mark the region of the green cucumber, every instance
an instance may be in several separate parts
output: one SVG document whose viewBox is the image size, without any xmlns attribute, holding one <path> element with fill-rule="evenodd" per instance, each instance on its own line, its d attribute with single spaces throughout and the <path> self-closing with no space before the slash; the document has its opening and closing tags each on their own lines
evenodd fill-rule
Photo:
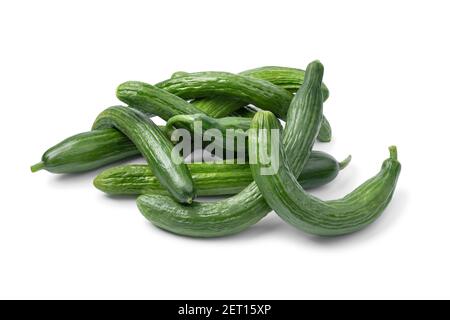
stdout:
<svg viewBox="0 0 450 320">
<path fill-rule="evenodd" d="M 220 201 L 203 203 L 194 201 L 191 205 L 187 206 L 178 204 L 169 197 L 161 195 L 141 195 L 137 200 L 137 205 L 144 217 L 157 226 L 171 232 L 181 235 L 197 237 L 215 237 L 229 235 L 244 230 L 260 220 L 270 212 L 270 208 L 259 191 L 257 185 L 253 182 L 237 195 Z M 292 100 L 287 117 L 287 125 L 283 135 L 283 141 L 286 146 L 286 151 L 289 161 L 293 162 L 292 169 L 298 178 L 306 162 L 295 160 L 306 152 L 302 149 L 312 147 L 312 143 L 307 143 L 299 138 L 298 132 L 302 131 L 309 132 L 311 136 L 316 137 L 321 119 L 316 113 L 310 111 L 317 109 L 322 110 L 322 96 L 321 87 L 323 72 L 323 67 L 320 62 L 316 61 L 309 64 L 306 73 L 304 83 Z"/>
<path fill-rule="evenodd" d="M 147 113 L 150 113 L 158 116 L 167 121 L 171 117 L 182 114 L 190 114 L 203 113 L 202 111 L 183 99 L 167 91 L 143 82 L 133 81 L 127 81 L 127 82 L 120 84 L 116 90 L 116 94 L 117 98 L 131 107 Z"/>
<path fill-rule="evenodd" d="M 263 67 L 247 70 L 238 74 L 241 75 L 267 81 L 292 93 L 295 93 L 304 82 L 305 71 L 298 69 L 286 67 L 270 66 Z M 206 113 L 216 117 L 222 117 L 228 115 L 231 110 L 236 110 L 248 104 L 249 102 L 217 96 L 219 97 L 215 97 L 202 99 L 196 99 L 193 103 L 196 107 Z M 326 101 L 329 96 L 329 91 L 325 84 L 322 84 L 323 101 Z M 178 72 L 171 76 L 180 78 L 189 74 L 185 72 Z"/>
<path fill-rule="evenodd" d="M 105 129 L 93 130 L 74 135 L 61 141 L 44 152 L 39 163 L 31 166 L 31 171 L 36 172 L 43 169 L 52 173 L 60 174 L 79 173 L 93 170 L 112 163 L 140 155 L 139 151 L 133 143 L 122 132 L 112 129 Z M 164 131 L 169 138 L 171 133 L 165 126 L 160 126 L 160 129 Z"/>
<path fill-rule="evenodd" d="M 272 129 L 278 129 L 282 128 L 274 114 L 267 111 L 261 111 L 256 114 L 252 122 L 252 130 L 249 139 L 250 159 L 257 159 L 256 163 L 250 165 L 253 176 L 260 191 L 271 208 L 285 221 L 299 229 L 310 234 L 322 236 L 334 236 L 343 235 L 357 231 L 372 223 L 380 215 L 390 202 L 401 170 L 401 166 L 397 159 L 397 152 L 395 147 L 390 147 L 390 158 L 385 160 L 379 173 L 364 183 L 348 195 L 338 200 L 323 201 L 306 193 L 293 174 L 284 153 L 281 139 L 277 144 L 279 148 L 279 168 L 272 174 L 264 174 L 263 170 L 267 168 L 259 152 L 253 152 L 259 149 L 270 150 L 273 146 L 271 136 Z M 310 152 L 306 147 L 302 152 L 308 156 Z M 303 139 L 313 141 L 310 136 Z"/>
<path fill-rule="evenodd" d="M 188 167 L 183 163 L 177 164 L 173 162 L 171 155 L 173 146 L 161 129 L 142 113 L 132 108 L 120 106 L 115 106 L 104 110 L 96 119 L 93 126 L 93 130 L 99 129 L 114 128 L 120 131 L 130 139 L 145 158 L 158 180 L 170 193 L 177 201 L 185 203 L 190 203 L 195 196 L 194 186 Z"/>
<path fill-rule="evenodd" d="M 186 99 L 195 99 L 192 104 L 199 110 L 208 115 L 218 118 L 227 116 L 248 104 L 252 104 L 261 109 L 273 111 L 280 118 L 285 119 L 288 108 L 293 95 L 276 83 L 284 84 L 291 79 L 289 88 L 300 87 L 304 80 L 304 72 L 298 69 L 278 67 L 264 67 L 246 71 L 243 76 L 224 72 L 203 72 L 193 73 L 177 72 L 170 79 L 154 85 Z M 329 122 L 325 120 L 319 136 L 319 141 L 327 142 L 331 140 L 331 129 Z M 322 94 L 326 99 L 329 94 L 327 87 L 322 84 Z M 206 97 L 209 99 L 197 99 Z"/>
<path fill-rule="evenodd" d="M 139 155 L 139 152 L 131 141 L 122 133 L 114 129 L 105 129 L 101 130 L 95 130 L 78 134 L 70 137 L 60 142 L 46 151 L 42 156 L 41 162 L 34 165 L 30 168 L 34 172 L 43 169 L 53 173 L 77 173 L 92 170 L 111 163 L 128 158 Z"/>
<path fill-rule="evenodd" d="M 185 99 L 192 99 L 206 97 L 221 96 L 251 103 L 259 108 L 272 111 L 281 117 L 286 115 L 292 96 L 290 92 L 267 81 L 225 72 L 200 72 L 196 73 L 191 73 L 166 80 L 155 85 L 155 86 Z M 240 104 L 234 109 L 227 108 L 226 110 L 220 105 L 213 110 L 208 110 L 207 114 L 214 117 L 224 117 L 243 106 Z M 206 109 L 200 110 L 205 113 Z"/>
<path fill-rule="evenodd" d="M 301 85 L 304 83 L 305 75 L 305 71 L 300 69 L 287 67 L 275 66 L 265 66 L 260 68 L 251 69 L 241 72 L 240 75 L 248 76 L 268 81 L 274 84 L 283 88 L 292 93 L 296 93 Z M 329 95 L 329 90 L 323 82 L 321 88 L 324 102 L 328 99 Z"/>
<path fill-rule="evenodd" d="M 226 164 L 204 163 L 193 163 L 188 165 L 190 171 L 197 191 L 197 196 L 209 196 L 232 195 L 240 192 L 253 181 L 252 175 L 248 164 Z M 154 175 L 149 166 L 145 165 L 137 164 L 135 165 L 124 165 L 107 169 L 99 174 L 94 180 L 94 184 L 96 188 L 108 194 L 118 195 L 155 194 L 168 195 L 166 189 L 162 187 L 158 180 Z M 332 156 L 320 151 L 313 151 L 299 178 L 300 183 L 306 190 L 324 185 L 331 181 L 338 175 L 339 171 L 346 167 L 350 161 L 350 157 L 339 163 Z"/>
</svg>

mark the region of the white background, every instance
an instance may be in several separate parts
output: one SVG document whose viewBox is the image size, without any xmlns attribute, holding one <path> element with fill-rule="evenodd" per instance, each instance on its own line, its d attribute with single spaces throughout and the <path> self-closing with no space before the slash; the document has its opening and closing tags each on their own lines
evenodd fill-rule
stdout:
<svg viewBox="0 0 450 320">
<path fill-rule="evenodd" d="M 0 298 L 306 298 L 450 298 L 450 230 L 448 148 L 450 54 L 449 45 L 449 1 L 225 1 L 3 1 L 0 7 L 1 180 L 0 225 Z M 115 86 L 129 79 L 157 83 L 178 70 L 193 71 L 218 70 L 234 72 L 266 65 L 279 65 L 303 68 L 313 59 L 320 59 L 325 66 L 325 81 L 332 93 L 324 108 L 334 130 L 333 143 L 316 145 L 341 159 L 351 153 L 354 160 L 335 182 L 313 193 L 325 199 L 339 198 L 377 172 L 392 143 L 397 145 L 403 169 L 395 197 L 383 216 L 372 226 L 354 235 L 332 239 L 320 239 L 308 236 L 284 223 L 273 213 L 246 231 L 226 238 L 203 240 L 176 236 L 155 228 L 139 212 L 132 198 L 118 200 L 106 196 L 92 186 L 92 179 L 99 171 L 74 176 L 54 175 L 44 171 L 32 174 L 28 167 L 39 160 L 43 151 L 68 136 L 88 130 L 97 114 L 105 108 L 116 103 Z"/>
</svg>

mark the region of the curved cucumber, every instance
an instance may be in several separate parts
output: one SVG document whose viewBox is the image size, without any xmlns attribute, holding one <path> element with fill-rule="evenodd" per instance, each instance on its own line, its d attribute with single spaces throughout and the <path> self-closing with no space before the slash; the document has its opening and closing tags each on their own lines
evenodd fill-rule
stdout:
<svg viewBox="0 0 450 320">
<path fill-rule="evenodd" d="M 327 236 L 343 235 L 357 231 L 372 223 L 383 211 L 391 200 L 402 167 L 397 160 L 397 152 L 395 147 L 390 147 L 390 158 L 385 160 L 379 173 L 346 196 L 340 199 L 331 201 L 323 201 L 306 193 L 292 173 L 282 148 L 281 141 L 277 144 L 281 146 L 279 168 L 274 174 L 264 175 L 263 170 L 267 167 L 259 160 L 263 160 L 257 152 L 249 156 L 257 159 L 256 164 L 250 165 L 253 176 L 258 187 L 267 202 L 274 211 L 288 223 L 303 231 L 314 235 Z M 277 119 L 271 112 L 263 111 L 256 114 L 252 122 L 252 129 L 255 129 L 249 137 L 250 152 L 261 148 L 270 150 L 272 146 L 271 130 L 282 128 Z M 309 150 L 305 150 L 308 155 Z"/>
<path fill-rule="evenodd" d="M 283 88 L 292 93 L 296 93 L 301 85 L 304 83 L 305 75 L 305 71 L 300 69 L 287 67 L 275 66 L 265 66 L 261 67 L 247 70 L 240 73 L 242 75 L 248 76 L 268 81 L 274 84 Z M 329 96 L 329 91 L 326 85 L 323 82 L 321 86 L 323 101 L 327 100 Z"/>
<path fill-rule="evenodd" d="M 197 192 L 197 196 L 209 196 L 232 195 L 240 192 L 253 181 L 252 175 L 248 164 L 225 164 L 203 163 L 187 164 L 191 173 Z M 99 174 L 94 180 L 94 184 L 96 188 L 106 193 L 116 195 L 153 194 L 168 195 L 166 189 L 162 187 L 158 180 L 154 175 L 149 166 L 137 164 L 138 165 L 125 165 L 107 169 Z M 338 174 L 340 170 L 344 168 L 350 160 L 350 157 L 339 164 L 331 155 L 318 151 L 313 151 L 299 178 L 299 182 L 305 189 L 309 189 L 321 186 L 333 180 Z"/>
<path fill-rule="evenodd" d="M 143 195 L 137 198 L 137 204 L 142 214 L 154 224 L 173 233 L 196 237 L 214 237 L 227 235 L 242 231 L 260 220 L 271 210 L 260 193 L 256 184 L 252 183 L 235 196 L 220 201 L 203 203 L 195 202 L 188 206 L 180 205 L 168 197 L 160 195 Z M 283 141 L 286 146 L 286 152 L 289 160 L 293 162 L 292 169 L 298 177 L 307 159 L 298 161 L 293 161 L 305 153 L 303 149 L 312 147 L 312 143 L 306 143 L 302 139 L 298 139 L 298 132 L 305 129 L 314 139 L 318 132 L 321 118 L 322 102 L 321 86 L 323 73 L 323 67 L 320 62 L 316 61 L 309 64 L 306 72 L 305 81 L 293 99 L 287 118 L 287 125 L 283 135 Z M 311 111 L 316 109 L 320 110 L 320 115 Z"/>
<path fill-rule="evenodd" d="M 253 104 L 259 108 L 272 111 L 281 117 L 286 115 L 292 96 L 290 92 L 267 81 L 225 72 L 197 72 L 172 78 L 154 85 L 160 88 L 185 99 L 191 99 L 215 96 L 221 96 L 238 100 Z M 213 110 L 200 109 L 202 112 L 214 117 L 223 117 L 240 108 L 242 105 L 238 104 L 235 109 L 227 108 L 225 111 L 224 106 L 219 105 Z"/>
<path fill-rule="evenodd" d="M 304 70 L 286 67 L 272 66 L 267 66 L 241 72 L 240 75 L 248 76 L 254 78 L 265 80 L 283 88 L 292 93 L 295 93 L 304 82 L 305 72 Z M 212 97 L 214 98 L 196 99 L 193 103 L 196 108 L 201 110 L 207 114 L 217 117 L 222 117 L 227 115 L 234 110 L 238 111 L 248 104 L 248 102 L 234 99 L 228 99 L 225 97 Z M 317 139 L 322 142 L 327 142 L 331 141 L 332 133 L 330 125 L 325 116 Z M 329 90 L 323 82 L 321 88 L 324 102 L 329 98 Z M 175 75 L 180 76 L 188 74 L 186 73 L 179 72 Z M 246 115 L 250 117 L 251 113 L 247 112 Z"/>
<path fill-rule="evenodd" d="M 263 67 L 247 70 L 238 74 L 253 78 L 267 81 L 292 93 L 295 93 L 304 82 L 305 71 L 299 69 L 286 67 L 272 66 Z M 250 103 L 242 100 L 228 99 L 225 97 L 220 97 L 219 95 L 216 97 L 201 99 L 196 99 L 193 103 L 197 108 L 214 117 L 223 117 L 240 108 Z M 329 91 L 325 84 L 322 84 L 323 101 L 326 101 L 329 96 Z M 171 76 L 175 76 L 179 78 L 190 74 L 184 72 L 178 72 Z"/>
<path fill-rule="evenodd" d="M 142 113 L 129 107 L 118 106 L 108 108 L 101 113 L 94 122 L 93 129 L 115 128 L 120 131 L 125 135 L 135 144 L 137 148 L 146 159 L 153 172 L 160 182 L 170 193 L 177 200 L 184 203 L 190 203 L 195 196 L 195 192 L 193 182 L 189 171 L 187 167 L 184 163 L 176 164 L 172 161 L 171 155 L 172 149 L 172 144 L 161 129 Z"/>
</svg>

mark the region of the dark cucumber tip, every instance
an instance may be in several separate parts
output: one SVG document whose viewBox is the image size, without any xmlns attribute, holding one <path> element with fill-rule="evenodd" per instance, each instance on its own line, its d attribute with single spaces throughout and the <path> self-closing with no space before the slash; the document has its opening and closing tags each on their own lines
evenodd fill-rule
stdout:
<svg viewBox="0 0 450 320">
<path fill-rule="evenodd" d="M 31 166 L 31 172 L 33 172 L 33 173 L 38 171 L 44 168 L 45 168 L 45 166 L 44 162 L 41 161 L 41 162 L 35 164 Z"/>
</svg>

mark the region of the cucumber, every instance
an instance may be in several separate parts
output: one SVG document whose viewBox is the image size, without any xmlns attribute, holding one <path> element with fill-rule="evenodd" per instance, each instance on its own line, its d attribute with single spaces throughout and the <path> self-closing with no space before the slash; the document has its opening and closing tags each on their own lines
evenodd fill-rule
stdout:
<svg viewBox="0 0 450 320">
<path fill-rule="evenodd" d="M 145 158 L 158 180 L 170 193 L 177 201 L 184 203 L 190 203 L 195 196 L 194 186 L 188 167 L 183 163 L 175 164 L 171 158 L 172 144 L 161 129 L 142 113 L 132 108 L 120 106 L 115 106 L 104 110 L 96 119 L 93 126 L 93 130 L 99 129 L 114 128 L 120 131 L 130 139 Z"/>
<path fill-rule="evenodd" d="M 290 90 L 294 87 L 298 89 L 304 80 L 304 72 L 298 69 L 278 67 L 265 67 L 246 71 L 243 76 L 224 72 L 203 72 L 193 73 L 177 72 L 170 79 L 155 85 L 186 99 L 196 99 L 193 103 L 196 108 L 206 114 L 218 118 L 227 116 L 248 104 L 252 104 L 261 109 L 271 111 L 284 120 L 292 97 L 292 93 L 275 84 L 285 84 L 290 78 Z M 327 142 L 331 140 L 331 128 L 328 121 L 324 121 L 318 141 Z M 327 98 L 329 94 L 327 87 L 322 84 L 322 95 Z M 209 99 L 197 99 L 207 97 Z"/>
<path fill-rule="evenodd" d="M 158 116 L 167 121 L 171 117 L 183 114 L 191 114 L 204 113 L 193 105 L 176 95 L 172 94 L 167 91 L 143 82 L 133 81 L 127 81 L 127 82 L 120 84 L 116 90 L 116 94 L 117 98 L 131 107 L 147 113 L 153 114 Z"/>
<path fill-rule="evenodd" d="M 268 66 L 247 70 L 238 74 L 241 75 L 267 81 L 292 93 L 295 93 L 304 82 L 305 71 L 298 69 L 286 67 L 269 66 Z M 193 103 L 196 107 L 206 113 L 216 117 L 222 117 L 228 115 L 232 109 L 234 111 L 248 104 L 248 102 L 218 96 L 216 97 L 201 99 L 196 99 Z M 326 101 L 329 96 L 329 91 L 325 84 L 322 84 L 323 101 Z M 188 73 L 178 72 L 171 76 L 181 77 L 188 75 Z"/>
<path fill-rule="evenodd" d="M 137 200 L 137 205 L 144 217 L 159 227 L 176 234 L 197 237 L 215 237 L 229 235 L 244 230 L 260 220 L 272 210 L 265 201 L 256 184 L 252 182 L 245 189 L 235 196 L 219 201 L 202 203 L 194 201 L 191 205 L 187 206 L 178 204 L 169 197 L 161 195 L 140 195 Z M 283 135 L 283 141 L 286 147 L 286 151 L 289 161 L 293 163 L 292 169 L 298 178 L 307 160 L 303 161 L 304 149 L 312 147 L 312 143 L 306 142 L 299 138 L 299 131 L 307 132 L 314 139 L 318 132 L 321 119 L 322 101 L 321 87 L 323 72 L 323 67 L 320 62 L 314 61 L 308 65 L 304 83 L 292 100 L 287 117 L 287 125 Z M 320 115 L 310 111 L 320 109 Z M 302 160 L 296 160 L 299 156 Z"/>
<path fill-rule="evenodd" d="M 103 129 L 101 130 L 95 130 L 78 134 L 70 137 L 60 142 L 46 151 L 43 155 L 41 161 L 31 167 L 32 172 L 44 169 L 53 173 L 77 173 L 92 170 L 111 163 L 128 158 L 139 155 L 139 152 L 131 141 L 123 134 L 115 129 Z"/>
<path fill-rule="evenodd" d="M 211 196 L 232 195 L 240 192 L 253 181 L 252 175 L 248 164 L 225 164 L 203 163 L 193 163 L 188 165 L 190 171 L 197 191 L 197 196 Z M 162 187 L 158 180 L 154 175 L 149 166 L 138 164 L 136 165 L 124 165 L 108 169 L 102 172 L 95 178 L 94 183 L 96 188 L 108 194 L 118 195 L 159 194 L 168 195 L 166 189 Z M 299 182 L 306 190 L 324 185 L 331 181 L 338 175 L 339 171 L 346 167 L 350 161 L 350 157 L 339 163 L 332 156 L 320 151 L 313 151 L 299 178 Z"/>
<path fill-rule="evenodd" d="M 390 158 L 385 160 L 379 173 L 367 181 L 345 197 L 337 200 L 323 201 L 306 193 L 293 174 L 284 153 L 281 140 L 279 140 L 280 154 L 279 169 L 273 174 L 263 174 L 263 170 L 268 167 L 262 163 L 259 153 L 253 151 L 259 149 L 270 150 L 272 146 L 271 129 L 281 129 L 278 119 L 271 112 L 261 111 L 256 114 L 252 122 L 252 129 L 256 129 L 249 134 L 250 158 L 256 158 L 256 163 L 250 165 L 254 179 L 260 191 L 271 208 L 284 220 L 295 227 L 310 234 L 321 236 L 334 236 L 343 235 L 357 231 L 367 226 L 377 219 L 389 203 L 393 195 L 400 172 L 401 166 L 397 159 L 397 151 L 395 147 L 390 147 Z M 311 152 L 306 146 L 302 153 L 307 155 Z M 305 137 L 305 140 L 313 141 L 312 137 Z"/>
<path fill-rule="evenodd" d="M 155 85 L 155 86 L 185 99 L 192 99 L 206 97 L 221 96 L 251 103 L 259 108 L 272 111 L 279 116 L 282 117 L 286 115 L 292 96 L 290 92 L 267 81 L 225 72 L 199 72 L 197 73 L 191 73 L 166 80 Z M 224 106 L 219 105 L 213 110 L 200 109 L 202 112 L 214 117 L 224 117 L 243 106 L 239 103 L 234 109 L 228 108 L 225 111 Z"/>
<path fill-rule="evenodd" d="M 130 139 L 118 130 L 112 128 L 106 129 L 93 130 L 74 135 L 58 143 L 47 150 L 43 154 L 40 162 L 30 167 L 32 172 L 35 172 L 44 169 L 52 173 L 60 174 L 79 173 L 93 170 L 112 163 L 140 155 L 139 151 Z M 170 137 L 171 132 L 167 130 L 165 126 L 160 126 L 160 129 L 165 132 L 168 137 Z"/>
<path fill-rule="evenodd" d="M 248 76 L 268 81 L 274 84 L 283 88 L 292 93 L 296 93 L 301 85 L 304 83 L 305 75 L 305 71 L 300 69 L 287 67 L 275 66 L 265 66 L 261 67 L 247 70 L 240 73 L 242 75 Z M 326 85 L 322 82 L 321 88 L 324 102 L 328 99 L 329 95 L 329 91 Z"/>
</svg>

